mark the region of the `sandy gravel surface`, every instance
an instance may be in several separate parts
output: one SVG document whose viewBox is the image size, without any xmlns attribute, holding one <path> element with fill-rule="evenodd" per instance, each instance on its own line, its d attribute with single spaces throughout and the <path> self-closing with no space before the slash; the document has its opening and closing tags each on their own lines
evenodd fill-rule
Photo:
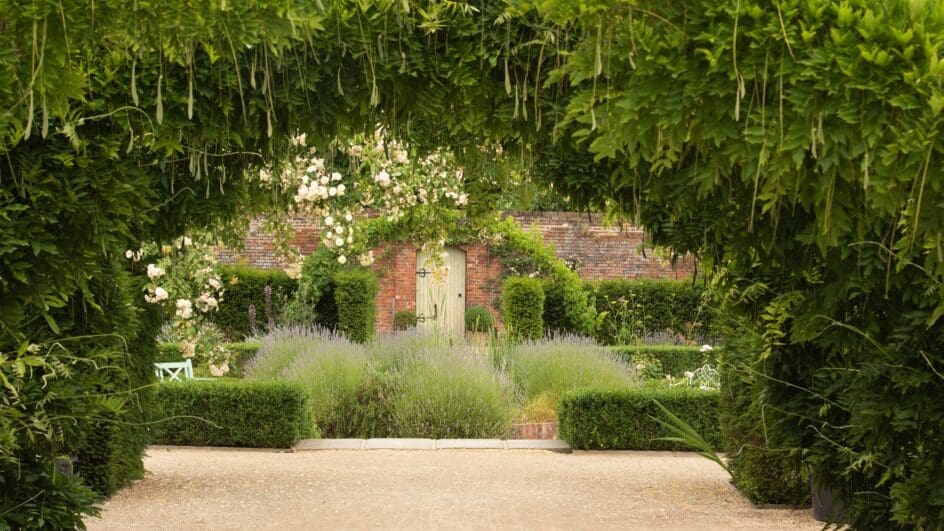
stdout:
<svg viewBox="0 0 944 531">
<path fill-rule="evenodd" d="M 741 497 L 729 483 L 725 472 L 711 462 L 691 454 L 659 452 L 579 452 L 563 454 L 540 451 L 482 450 L 389 451 L 325 451 L 298 453 L 175 448 L 151 448 L 145 461 L 146 477 L 105 502 L 101 519 L 88 520 L 89 529 L 321 529 L 325 528 L 576 529 L 820 529 L 807 509 L 757 509 Z"/>
</svg>

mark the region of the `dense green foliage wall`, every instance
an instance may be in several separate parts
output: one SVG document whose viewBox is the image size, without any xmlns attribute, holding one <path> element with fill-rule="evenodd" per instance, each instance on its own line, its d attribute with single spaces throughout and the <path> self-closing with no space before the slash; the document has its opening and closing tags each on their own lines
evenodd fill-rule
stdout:
<svg viewBox="0 0 944 531">
<path fill-rule="evenodd" d="M 298 440 L 311 436 L 312 424 L 309 397 L 304 388 L 296 384 L 277 382 L 250 382 L 239 380 L 220 380 L 216 381 L 194 381 L 163 383 L 157 386 L 156 413 L 157 423 L 152 426 L 152 442 L 157 444 L 278 448 L 291 448 Z"/>
<path fill-rule="evenodd" d="M 720 422 L 723 446 L 729 461 L 734 483 L 740 491 L 754 503 L 785 503 L 800 504 L 810 497 L 810 489 L 800 470 L 800 457 L 795 449 L 774 447 L 765 435 L 764 426 L 777 407 L 763 395 L 764 385 L 762 374 L 773 374 L 768 362 L 762 362 L 766 366 L 763 372 L 755 371 L 756 353 L 762 346 L 758 333 L 743 323 L 734 322 L 731 330 L 738 333 L 726 334 L 725 348 L 720 352 L 721 394 L 721 407 Z"/>
<path fill-rule="evenodd" d="M 281 270 L 264 270 L 243 266 L 221 266 L 221 274 L 225 287 L 224 298 L 217 311 L 208 313 L 210 318 L 230 340 L 239 341 L 246 337 L 255 333 L 263 334 L 267 331 L 268 321 L 265 287 L 271 287 L 268 307 L 270 308 L 273 324 L 279 321 L 284 306 L 290 300 L 297 288 L 298 283 Z M 255 330 L 250 330 L 249 308 L 251 304 L 255 309 Z"/>
<path fill-rule="evenodd" d="M 304 129 L 327 144 L 337 132 L 374 131 L 379 122 L 417 145 L 450 144 L 470 162 L 483 159 L 482 144 L 499 144 L 574 203 L 631 216 L 646 226 L 653 243 L 696 254 L 730 296 L 730 307 L 763 326 L 764 349 L 756 356 L 778 370 L 763 382 L 764 394 L 781 409 L 767 427 L 777 447 L 803 449 L 804 464 L 846 501 L 851 524 L 861 527 L 938 527 L 944 518 L 944 448 L 935 442 L 944 428 L 944 406 L 925 399 L 944 393 L 944 250 L 944 198 L 940 43 L 944 34 L 944 9 L 939 2 L 796 0 L 754 5 L 739 0 L 613 4 L 610 0 L 463 3 L 327 2 L 128 3 L 103 0 L 92 10 L 84 3 L 51 3 L 5 9 L 0 45 L 0 150 L 4 162 L 0 195 L 0 352 L 16 353 L 21 344 L 73 337 L 72 321 L 95 321 L 118 257 L 144 240 L 167 240 L 192 227 L 235 219 L 292 199 L 260 190 L 249 178 L 255 165 L 279 158 L 292 134 Z M 587 300 L 572 285 L 565 294 L 569 301 Z M 84 332 L 111 333 L 110 327 L 98 322 Z M 17 430 L 13 441 L 23 448 L 27 431 Z M 588 306 L 567 303 L 576 318 Z M 472 188 L 501 186 L 484 178 Z M 90 338 L 75 349 L 91 353 Z M 36 453 L 48 464 L 50 447 Z"/>
<path fill-rule="evenodd" d="M 687 446 L 677 442 L 658 440 L 673 435 L 667 429 L 652 419 L 665 417 L 653 400 L 658 401 L 674 414 L 687 423 L 715 448 L 721 449 L 721 438 L 718 426 L 719 392 L 682 388 L 644 387 L 624 390 L 606 390 L 582 389 L 569 392 L 562 397 L 558 406 L 559 436 L 574 448 L 588 449 L 669 450 L 692 450 Z"/>
<path fill-rule="evenodd" d="M 540 280 L 526 277 L 513 277 L 505 280 L 502 285 L 501 297 L 502 303 L 503 323 L 509 334 L 514 337 L 533 340 L 543 337 L 544 333 L 543 315 L 544 311 L 544 294 Z"/>
<path fill-rule="evenodd" d="M 712 326 L 717 302 L 710 300 L 704 287 L 694 285 L 689 281 L 619 279 L 590 282 L 589 287 L 595 298 L 597 310 L 607 313 L 597 330 L 596 339 L 604 344 L 625 344 L 656 334 L 670 333 L 683 338 L 693 338 L 705 341 L 713 339 L 714 333 Z"/>
<path fill-rule="evenodd" d="M 375 299 L 378 289 L 378 282 L 376 274 L 369 270 L 363 269 L 347 269 L 336 272 L 333 278 L 334 296 L 338 314 L 338 331 L 354 342 L 364 342 L 373 337 L 375 330 L 375 316 L 376 310 Z"/>
</svg>

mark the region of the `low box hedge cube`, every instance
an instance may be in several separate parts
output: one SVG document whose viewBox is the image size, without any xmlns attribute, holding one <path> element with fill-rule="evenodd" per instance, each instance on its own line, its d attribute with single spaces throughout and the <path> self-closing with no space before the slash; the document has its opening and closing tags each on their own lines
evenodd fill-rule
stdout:
<svg viewBox="0 0 944 531">
<path fill-rule="evenodd" d="M 300 385 L 280 382 L 250 382 L 239 380 L 225 380 L 205 381 L 192 381 L 160 383 L 156 389 L 158 407 L 155 424 L 151 426 L 151 440 L 152 444 L 278 448 L 289 448 L 299 440 L 313 434 L 309 394 Z"/>
<path fill-rule="evenodd" d="M 688 388 L 643 387 L 620 390 L 605 390 L 583 389 L 568 392 L 561 399 L 558 406 L 559 436 L 573 447 L 579 449 L 670 450 L 693 450 L 683 443 L 658 440 L 673 435 L 650 416 L 667 420 L 653 400 L 657 400 L 677 416 L 689 424 L 716 449 L 722 448 L 719 425 L 719 406 L 720 394 L 716 391 L 706 391 Z"/>
</svg>

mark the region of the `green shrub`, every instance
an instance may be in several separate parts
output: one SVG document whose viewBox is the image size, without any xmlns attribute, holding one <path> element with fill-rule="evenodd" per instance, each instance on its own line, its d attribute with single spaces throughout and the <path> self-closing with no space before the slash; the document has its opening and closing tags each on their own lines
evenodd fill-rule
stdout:
<svg viewBox="0 0 944 531">
<path fill-rule="evenodd" d="M 538 339 L 544 335 L 543 315 L 544 311 L 544 294 L 541 283 L 538 279 L 522 277 L 513 277 L 505 280 L 502 287 L 502 306 L 504 325 L 511 336 L 526 339 Z"/>
<path fill-rule="evenodd" d="M 415 328 L 417 324 L 417 317 L 415 312 L 408 309 L 400 310 L 395 313 L 393 321 L 393 329 L 396 331 L 406 331 Z"/>
<path fill-rule="evenodd" d="M 596 345 L 588 339 L 569 336 L 539 340 L 512 345 L 506 350 L 504 363 L 512 379 L 528 401 L 545 394 L 556 400 L 567 391 L 581 387 L 622 388 L 629 386 L 633 381 L 627 366 L 605 348 Z"/>
<path fill-rule="evenodd" d="M 677 377 L 682 375 L 687 371 L 693 371 L 707 364 L 717 369 L 717 359 L 716 350 L 702 351 L 700 346 L 677 345 L 634 345 L 613 347 L 611 351 L 631 365 L 653 359 L 659 366 L 659 371 L 664 375 L 669 375 Z"/>
<path fill-rule="evenodd" d="M 399 437 L 449 438 L 503 438 L 510 432 L 516 409 L 513 394 L 506 383 L 484 363 L 471 353 L 453 351 L 417 357 L 407 371 L 402 372 L 399 392 L 393 404 L 393 412 Z"/>
<path fill-rule="evenodd" d="M 240 380 L 218 380 L 214 381 L 193 381 L 164 383 L 157 386 L 158 422 L 152 426 L 152 443 L 163 444 L 205 446 L 227 446 L 285 448 L 293 446 L 297 441 L 312 434 L 311 409 L 308 395 L 302 387 L 296 384 L 281 382 L 252 382 Z"/>
<path fill-rule="evenodd" d="M 364 342 L 373 337 L 375 324 L 375 299 L 378 288 L 377 276 L 372 272 L 365 269 L 350 269 L 338 271 L 333 277 L 334 285 L 334 296 L 338 312 L 338 331 L 353 341 L 358 342 Z"/>
<path fill-rule="evenodd" d="M 298 287 L 293 296 L 284 309 L 281 320 L 283 324 L 309 326 L 317 326 L 329 329 L 337 329 L 338 322 L 337 307 L 335 303 L 334 292 L 333 276 L 340 266 L 337 260 L 337 252 L 325 246 L 320 246 L 303 261 L 298 283 Z"/>
<path fill-rule="evenodd" d="M 265 333 L 267 326 L 265 291 L 267 285 L 272 287 L 271 299 L 272 317 L 277 321 L 284 305 L 293 296 L 298 283 L 281 270 L 263 270 L 240 265 L 221 267 L 221 277 L 224 283 L 225 293 L 217 311 L 208 313 L 208 317 L 220 328 L 229 340 L 238 341 L 255 333 Z M 256 317 L 256 330 L 250 330 L 249 305 L 254 306 Z"/>
<path fill-rule="evenodd" d="M 541 280 L 545 297 L 543 318 L 545 329 L 552 333 L 559 334 L 579 334 L 579 330 L 573 324 L 567 313 L 563 284 L 557 279 L 551 278 Z"/>
<path fill-rule="evenodd" d="M 661 412 L 653 400 L 658 400 L 674 414 L 689 424 L 707 441 L 715 448 L 720 449 L 721 441 L 718 415 L 720 394 L 714 391 L 704 391 L 686 388 L 644 387 L 622 390 L 581 389 L 569 392 L 561 398 L 558 411 L 560 437 L 568 442 L 573 448 L 586 449 L 673 450 L 691 450 L 685 444 L 657 439 L 670 436 L 670 432 L 649 417 L 663 418 Z"/>
<path fill-rule="evenodd" d="M 754 503 L 785 503 L 798 504 L 806 501 L 810 494 L 809 484 L 801 477 L 799 457 L 788 452 L 776 451 L 768 448 L 762 414 L 768 399 L 763 394 L 761 377 L 752 369 L 756 363 L 760 363 L 756 354 L 763 348 L 758 335 L 749 327 L 740 323 L 731 330 L 720 354 L 721 392 L 721 408 L 720 423 L 724 447 L 733 476 L 733 482 L 740 492 Z"/>
<path fill-rule="evenodd" d="M 85 529 L 83 521 L 85 517 L 98 516 L 101 512 L 97 505 L 101 500 L 98 494 L 85 484 L 81 475 L 67 476 L 54 469 L 53 461 L 39 461 L 22 458 L 19 463 L 0 466 L 0 471 L 6 477 L 0 479 L 0 529 L 24 530 L 35 529 Z M 2 480 L 8 478 L 16 478 L 16 483 L 6 486 Z"/>
<path fill-rule="evenodd" d="M 595 297 L 597 310 L 606 314 L 596 333 L 596 338 L 600 343 L 608 345 L 632 343 L 641 338 L 668 332 L 688 338 L 707 340 L 716 335 L 713 326 L 715 310 L 704 288 L 685 281 L 619 279 L 599 281 L 588 283 Z"/>
<path fill-rule="evenodd" d="M 465 330 L 468 332 L 487 332 L 491 330 L 493 325 L 493 321 L 491 313 L 486 308 L 475 306 L 467 308 L 465 315 Z"/>
</svg>

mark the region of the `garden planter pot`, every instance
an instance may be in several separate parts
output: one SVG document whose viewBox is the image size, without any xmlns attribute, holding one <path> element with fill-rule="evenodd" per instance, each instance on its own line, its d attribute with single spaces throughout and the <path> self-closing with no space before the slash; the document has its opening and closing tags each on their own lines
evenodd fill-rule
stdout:
<svg viewBox="0 0 944 531">
<path fill-rule="evenodd" d="M 487 332 L 466 332 L 466 337 L 467 343 L 473 346 L 481 347 L 485 347 L 488 345 L 489 335 Z"/>
<path fill-rule="evenodd" d="M 814 518 L 818 521 L 828 523 L 837 523 L 842 522 L 845 518 L 845 508 L 841 501 L 833 490 L 819 484 L 815 481 L 815 477 L 811 477 L 811 494 L 813 514 Z"/>
</svg>

